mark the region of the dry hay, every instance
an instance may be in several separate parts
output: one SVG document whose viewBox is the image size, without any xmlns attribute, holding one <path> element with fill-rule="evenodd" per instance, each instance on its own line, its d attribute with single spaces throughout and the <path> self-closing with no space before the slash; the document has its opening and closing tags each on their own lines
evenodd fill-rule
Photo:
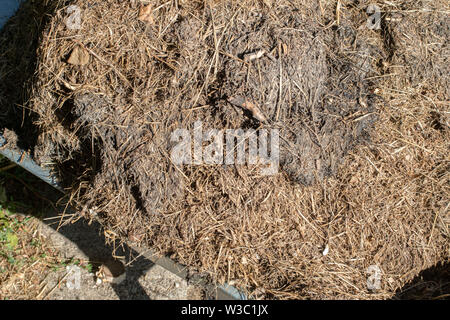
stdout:
<svg viewBox="0 0 450 320">
<path fill-rule="evenodd" d="M 448 71 L 448 8 L 444 1 L 402 1 L 400 5 L 378 3 L 384 12 L 381 31 L 367 29 L 365 9 L 369 3 L 348 1 L 153 1 L 145 16 L 138 17 L 144 6 L 136 1 L 73 1 L 60 2 L 40 41 L 36 74 L 28 107 L 37 114 L 40 134 L 35 154 L 38 161 L 58 168 L 74 201 L 81 206 L 85 217 L 101 219 L 109 235 L 150 246 L 216 281 L 234 284 L 254 297 L 279 298 L 386 298 L 424 269 L 449 258 L 448 235 Z M 199 118 L 207 129 L 272 128 L 280 129 L 280 172 L 274 176 L 261 176 L 258 166 L 186 166 L 178 168 L 170 161 L 171 134 L 176 128 L 192 128 Z M 82 8 L 82 29 L 69 31 L 65 23 L 69 3 Z M 378 265 L 382 272 L 382 287 L 374 293 L 367 288 L 368 266 Z M 229 102 L 237 98 L 258 107 L 265 121 Z M 263 50 L 264 54 L 251 62 L 248 57 Z"/>
</svg>

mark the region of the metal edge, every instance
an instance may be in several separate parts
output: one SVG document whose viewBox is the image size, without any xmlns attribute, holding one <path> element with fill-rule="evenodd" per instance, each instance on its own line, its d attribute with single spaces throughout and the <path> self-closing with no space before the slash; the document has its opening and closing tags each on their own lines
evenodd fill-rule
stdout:
<svg viewBox="0 0 450 320">
<path fill-rule="evenodd" d="M 47 183 L 53 187 L 63 192 L 64 192 L 59 183 L 58 179 L 48 170 L 37 165 L 27 152 L 20 150 L 9 149 L 5 146 L 7 142 L 5 138 L 0 134 L 0 154 L 7 158 L 11 161 L 22 167 L 24 169 Z"/>
</svg>

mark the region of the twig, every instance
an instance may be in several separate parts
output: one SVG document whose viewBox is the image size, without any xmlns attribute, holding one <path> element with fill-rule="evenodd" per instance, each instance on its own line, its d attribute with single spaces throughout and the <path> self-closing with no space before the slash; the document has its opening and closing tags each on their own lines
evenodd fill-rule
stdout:
<svg viewBox="0 0 450 320">
<path fill-rule="evenodd" d="M 238 106 L 251 112 L 254 118 L 260 121 L 261 122 L 266 123 L 267 121 L 266 117 L 263 114 L 259 108 L 253 103 L 247 100 L 240 96 L 235 96 L 237 97 L 232 97 L 228 98 L 228 102 L 229 102 L 234 105 Z"/>
</svg>

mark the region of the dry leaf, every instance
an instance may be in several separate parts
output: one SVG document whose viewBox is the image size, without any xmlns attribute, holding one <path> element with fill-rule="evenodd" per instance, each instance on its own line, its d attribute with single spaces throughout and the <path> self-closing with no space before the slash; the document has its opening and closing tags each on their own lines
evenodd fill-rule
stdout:
<svg viewBox="0 0 450 320">
<path fill-rule="evenodd" d="M 235 97 L 231 97 L 227 100 L 231 103 L 247 110 L 251 112 L 254 118 L 262 122 L 267 122 L 266 118 L 258 107 L 253 103 L 244 99 L 243 97 L 239 96 Z"/>
<path fill-rule="evenodd" d="M 90 55 L 89 57 L 89 52 L 84 48 L 80 46 L 76 46 L 72 51 L 70 56 L 68 60 L 68 63 L 74 65 L 85 65 L 89 63 Z"/>
<path fill-rule="evenodd" d="M 146 5 L 148 6 L 143 6 L 140 8 L 139 17 L 138 19 L 141 21 L 150 23 L 154 23 L 152 11 L 153 13 L 152 5 Z"/>
</svg>

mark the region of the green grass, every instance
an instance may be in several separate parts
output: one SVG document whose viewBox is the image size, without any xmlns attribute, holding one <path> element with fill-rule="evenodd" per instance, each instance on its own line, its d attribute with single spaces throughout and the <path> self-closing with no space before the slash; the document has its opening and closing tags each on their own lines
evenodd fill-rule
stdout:
<svg viewBox="0 0 450 320">
<path fill-rule="evenodd" d="M 36 190 L 40 189 L 35 187 L 40 181 L 19 167 L 13 167 L 9 161 L 0 155 L 0 300 L 33 299 L 41 299 L 45 297 L 45 283 L 42 282 L 47 274 L 60 271 L 71 265 L 76 265 L 90 272 L 93 268 L 90 263 L 76 259 L 62 259 L 58 252 L 52 248 L 47 239 L 40 234 L 39 229 L 43 212 L 49 204 L 36 196 L 34 191 L 25 196 L 21 190 L 32 187 Z"/>
</svg>

